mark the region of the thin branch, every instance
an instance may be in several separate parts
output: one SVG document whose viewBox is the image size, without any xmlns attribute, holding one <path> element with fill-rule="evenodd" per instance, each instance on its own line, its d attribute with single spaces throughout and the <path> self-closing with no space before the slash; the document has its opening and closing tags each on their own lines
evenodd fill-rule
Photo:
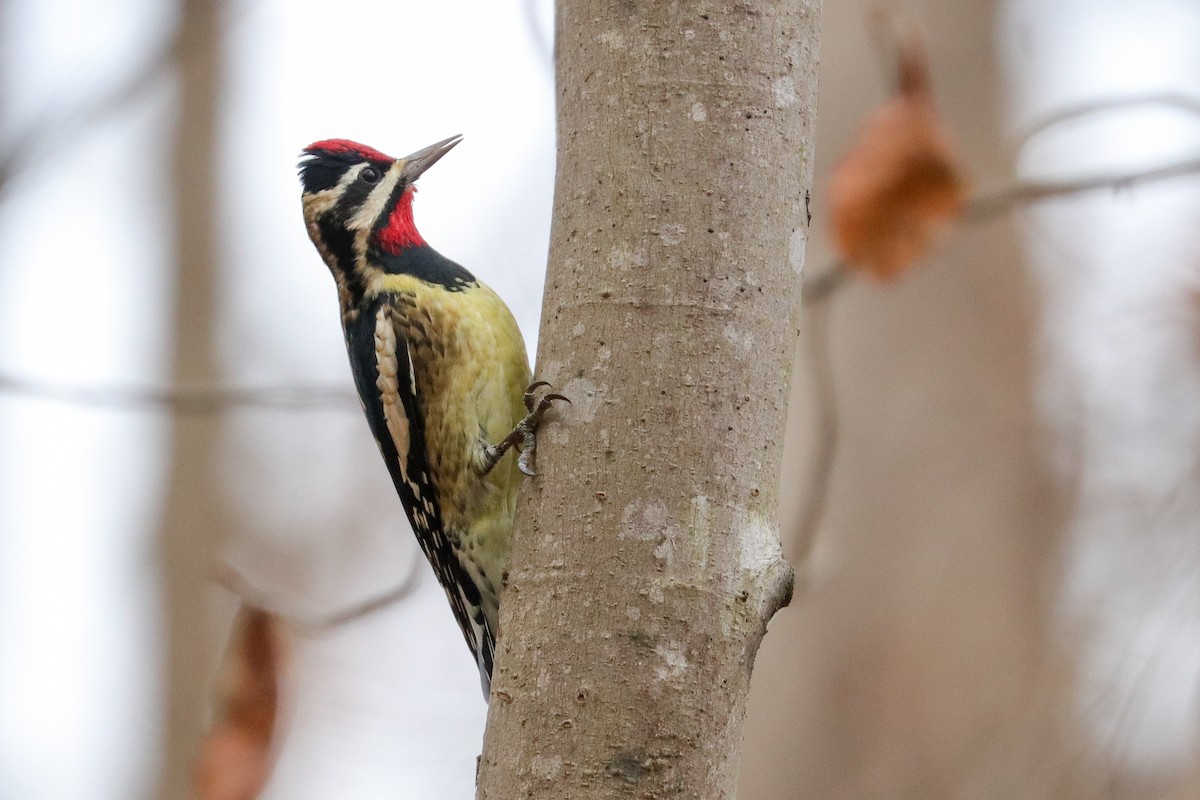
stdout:
<svg viewBox="0 0 1200 800">
<path fill-rule="evenodd" d="M 1024 148 L 1031 139 L 1052 128 L 1064 123 L 1071 122 L 1086 116 L 1093 116 L 1137 106 L 1161 106 L 1200 115 L 1200 99 L 1187 95 L 1175 93 L 1158 93 L 1143 95 L 1101 100 L 1083 103 L 1058 110 L 1036 121 L 1018 139 L 1018 151 Z"/>
<path fill-rule="evenodd" d="M 817 306 L 839 289 L 850 276 L 850 272 L 842 262 L 838 261 L 830 265 L 818 275 L 811 279 L 804 282 L 802 293 L 802 304 L 807 305 Z"/>
<path fill-rule="evenodd" d="M 546 31 L 540 24 L 539 16 L 539 0 L 524 0 L 521 4 L 525 23 L 531 40 L 540 59 L 542 59 L 547 67 L 549 75 L 553 79 L 554 51 L 553 36 Z"/>
<path fill-rule="evenodd" d="M 350 605 L 318 616 L 302 614 L 280 604 L 258 589 L 229 563 L 222 563 L 217 566 L 214 577 L 218 584 L 241 597 L 249 605 L 266 611 L 293 626 L 312 633 L 325 632 L 344 625 L 396 604 L 411 596 L 420 584 L 423 559 L 415 557 L 410 560 L 408 571 L 397 585 L 386 591 Z"/>
<path fill-rule="evenodd" d="M 878 3 L 871 10 L 867 17 L 867 31 L 872 44 L 871 48 L 879 63 L 879 71 L 888 90 L 893 92 L 898 90 L 896 63 L 901 41 L 904 35 L 904 24 L 894 5 L 890 4 Z"/>
<path fill-rule="evenodd" d="M 1088 176 L 1069 180 L 1040 182 L 1036 181 L 1020 182 L 991 194 L 978 197 L 969 202 L 961 218 L 963 223 L 968 225 L 983 222 L 1023 205 L 1095 191 L 1109 189 L 1118 191 L 1130 188 L 1138 184 L 1180 177 L 1200 172 L 1200 156 L 1187 160 L 1148 169 L 1105 175 Z"/>
<path fill-rule="evenodd" d="M 138 67 L 107 91 L 92 94 L 69 110 L 46 109 L 20 131 L 13 135 L 0 153 L 0 193 L 5 190 L 13 178 L 37 163 L 40 155 L 59 151 L 65 141 L 110 117 L 144 94 L 173 65 L 178 46 L 177 33 L 161 45 Z"/>
<path fill-rule="evenodd" d="M 1091 192 L 1105 190 L 1122 191 L 1140 184 L 1187 176 L 1200 173 L 1200 157 L 1194 157 L 1186 160 L 1146 169 L 1056 181 L 1021 181 L 991 193 L 978 196 L 969 202 L 959 219 L 962 225 L 973 225 L 988 221 L 1021 206 Z M 816 305 L 826 300 L 842 287 L 849 272 L 841 262 L 834 262 L 803 287 L 803 302 L 807 305 Z"/>
<path fill-rule="evenodd" d="M 806 349 L 809 359 L 814 410 L 817 417 L 815 428 L 816 440 L 813 446 L 810 470 L 808 477 L 808 495 L 804 503 L 799 529 L 800 544 L 805 552 L 812 546 L 826 509 L 838 442 L 839 422 L 836 388 L 829 342 L 831 307 L 827 304 L 815 306 L 809 313 L 809 341 Z"/>
<path fill-rule="evenodd" d="M 358 402 L 353 392 L 340 386 L 298 384 L 269 387 L 221 387 L 187 386 L 164 388 L 111 385 L 86 387 L 74 386 L 58 386 L 0 373 L 0 392 L 67 404 L 146 412 L 162 412 L 183 415 L 215 415 L 239 409 L 258 408 L 293 411 L 330 409 L 347 411 L 358 409 Z"/>
</svg>

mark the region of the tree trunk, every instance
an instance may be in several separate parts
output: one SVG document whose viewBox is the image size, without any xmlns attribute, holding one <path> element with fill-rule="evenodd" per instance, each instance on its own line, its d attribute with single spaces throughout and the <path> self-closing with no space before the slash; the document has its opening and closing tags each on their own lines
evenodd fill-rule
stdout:
<svg viewBox="0 0 1200 800">
<path fill-rule="evenodd" d="M 478 789 L 479 798 L 733 797 L 750 671 L 768 619 L 790 596 L 792 571 L 781 556 L 777 526 L 778 482 L 806 236 L 819 12 L 819 1 L 710 3 L 561 0 L 558 6 L 557 60 L 559 160 L 550 259 L 540 341 L 538 377 L 552 382 L 573 400 L 540 434 L 540 476 L 524 486 L 507 591 L 501 608 L 501 636 Z"/>
<path fill-rule="evenodd" d="M 163 800 L 190 796 L 189 778 L 205 724 L 205 713 L 219 649 L 208 601 L 215 551 L 226 536 L 228 524 L 215 487 L 218 422 L 214 417 L 175 414 L 171 418 L 171 437 L 158 544 L 162 583 L 166 736 L 158 786 L 154 796 Z M 213 335 L 217 298 L 216 174 L 222 3 L 211 0 L 182 0 L 177 44 L 178 114 L 174 129 L 172 191 L 176 265 L 171 376 L 171 386 L 212 385 L 219 371 Z"/>
</svg>

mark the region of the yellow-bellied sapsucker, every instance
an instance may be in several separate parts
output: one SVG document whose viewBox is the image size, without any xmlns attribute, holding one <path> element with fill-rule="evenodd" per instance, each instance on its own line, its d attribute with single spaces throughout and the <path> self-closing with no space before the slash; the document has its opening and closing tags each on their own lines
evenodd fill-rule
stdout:
<svg viewBox="0 0 1200 800">
<path fill-rule="evenodd" d="M 366 416 L 421 548 L 432 566 L 479 666 L 485 697 L 489 694 L 500 596 L 507 567 L 519 471 L 531 475 L 537 423 L 557 395 L 536 396 L 530 373 L 524 342 L 512 314 L 500 298 L 465 269 L 428 246 L 413 223 L 414 181 L 462 139 L 456 135 L 398 160 L 348 140 L 319 141 L 304 149 L 299 167 L 307 232 L 336 280 L 344 332 L 354 379 Z M 501 459 L 514 445 L 522 451 L 519 459 Z"/>
</svg>

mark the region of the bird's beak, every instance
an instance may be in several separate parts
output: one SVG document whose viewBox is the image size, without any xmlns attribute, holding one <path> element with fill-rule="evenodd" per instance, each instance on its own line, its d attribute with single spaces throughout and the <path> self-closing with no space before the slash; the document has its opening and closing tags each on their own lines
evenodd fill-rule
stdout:
<svg viewBox="0 0 1200 800">
<path fill-rule="evenodd" d="M 462 134 L 457 134 L 415 152 L 401 159 L 404 163 L 402 170 L 402 175 L 406 182 L 410 184 L 414 181 L 462 140 Z"/>
</svg>

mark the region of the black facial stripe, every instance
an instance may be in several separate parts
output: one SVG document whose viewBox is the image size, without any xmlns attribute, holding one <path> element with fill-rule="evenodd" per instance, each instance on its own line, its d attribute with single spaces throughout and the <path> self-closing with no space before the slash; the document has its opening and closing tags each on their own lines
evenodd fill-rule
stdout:
<svg viewBox="0 0 1200 800">
<path fill-rule="evenodd" d="M 322 159 L 308 159 L 300 163 L 299 168 L 300 177 L 304 192 L 309 194 L 313 194 L 336 186 L 345 169 L 345 165 Z"/>
<path fill-rule="evenodd" d="M 376 187 L 376 185 L 355 180 L 350 183 L 339 198 L 333 212 L 343 222 L 351 218 Z"/>
<path fill-rule="evenodd" d="M 348 170 L 360 163 L 370 163 L 377 167 L 381 173 L 386 173 L 392 162 L 366 159 L 354 152 L 333 152 L 318 150 L 304 155 L 298 166 L 304 193 L 312 194 L 335 187 Z"/>
<path fill-rule="evenodd" d="M 361 157 L 351 153 L 331 153 L 327 151 L 317 151 L 306 154 L 299 163 L 299 173 L 305 194 L 312 194 L 335 187 L 345 172 L 355 164 L 362 161 Z"/>
<path fill-rule="evenodd" d="M 336 262 L 336 269 L 347 287 L 355 303 L 360 299 L 365 291 L 365 286 L 355 267 L 354 234 L 345 228 L 335 212 L 329 212 L 319 219 L 318 224 L 321 240 Z"/>
</svg>

